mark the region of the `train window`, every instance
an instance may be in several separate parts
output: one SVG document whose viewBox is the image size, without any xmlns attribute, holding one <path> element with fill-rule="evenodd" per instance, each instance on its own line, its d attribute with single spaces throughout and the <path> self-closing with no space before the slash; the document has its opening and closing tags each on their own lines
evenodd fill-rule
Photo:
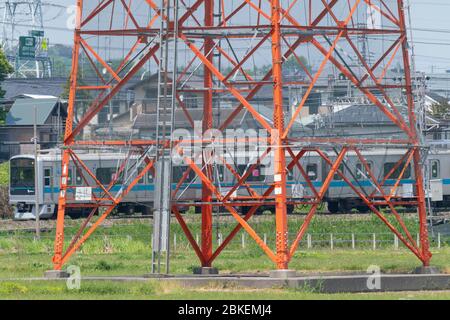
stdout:
<svg viewBox="0 0 450 320">
<path fill-rule="evenodd" d="M 292 170 L 287 170 L 287 180 L 289 181 L 293 181 L 294 179 L 294 169 L 290 169 Z"/>
<path fill-rule="evenodd" d="M 52 177 L 52 169 L 50 168 L 44 168 L 44 186 L 47 187 L 48 187 L 52 185 L 51 181 Z"/>
<path fill-rule="evenodd" d="M 188 166 L 174 166 L 173 169 L 172 176 L 172 180 L 174 183 L 178 183 L 183 177 L 184 173 L 188 170 Z M 191 182 L 195 179 L 196 175 L 194 171 L 192 170 L 191 169 L 188 175 L 188 176 L 184 182 L 187 183 Z"/>
<path fill-rule="evenodd" d="M 152 171 L 150 169 L 147 174 L 148 183 L 153 183 L 154 181 L 154 175 Z"/>
<path fill-rule="evenodd" d="M 356 175 L 355 175 L 358 180 L 364 178 L 369 179 L 370 177 L 370 176 L 366 169 L 365 171 L 365 166 L 361 163 L 357 163 L 356 166 Z M 372 169 L 372 165 L 371 163 L 367 163 L 367 167 L 368 166 L 371 171 Z"/>
<path fill-rule="evenodd" d="M 224 166 L 222 165 L 219 165 L 215 166 L 213 170 L 215 171 L 214 174 L 214 176 L 218 177 L 219 181 L 222 182 L 224 181 Z"/>
<path fill-rule="evenodd" d="M 336 173 L 335 174 L 333 179 L 336 181 L 340 181 L 343 180 L 343 179 L 340 174 Z M 342 174 L 345 174 L 345 169 L 344 164 L 341 164 L 338 169 Z"/>
<path fill-rule="evenodd" d="M 70 187 L 72 185 L 73 177 L 73 170 L 70 168 L 69 167 L 68 174 L 68 179 L 67 183 Z"/>
<path fill-rule="evenodd" d="M 139 176 L 139 175 L 144 169 L 144 167 L 139 167 L 137 171 L 136 171 L 134 176 L 133 179 L 138 176 Z M 139 179 L 138 184 L 144 184 L 145 180 L 145 175 L 143 176 Z M 133 170 L 134 172 L 134 167 Z"/>
<path fill-rule="evenodd" d="M 247 179 L 247 182 L 260 182 L 265 180 L 264 168 L 266 168 L 262 165 L 259 165 L 252 169 L 252 170 L 250 174 Z M 243 165 L 239 165 L 239 173 L 241 176 L 247 173 L 247 170 L 251 169 L 252 166 Z"/>
<path fill-rule="evenodd" d="M 74 170 L 76 171 L 76 175 L 75 177 L 76 181 L 75 181 L 77 186 L 79 186 L 83 184 L 83 178 L 82 174 L 79 169 Z"/>
<path fill-rule="evenodd" d="M 104 185 L 109 185 L 113 179 L 113 177 L 115 174 L 115 170 L 111 168 L 97 168 L 96 173 L 96 177 L 99 182 Z"/>
<path fill-rule="evenodd" d="M 439 160 L 431 160 L 430 173 L 431 179 L 436 179 L 440 177 L 440 164 Z"/>
<path fill-rule="evenodd" d="M 10 191 L 12 195 L 33 195 L 34 193 L 35 180 L 34 171 L 34 160 L 28 159 L 13 159 L 10 164 L 11 168 L 10 187 Z"/>
<path fill-rule="evenodd" d="M 318 177 L 318 168 L 317 164 L 308 164 L 306 167 L 306 172 L 311 181 L 316 181 Z"/>
<path fill-rule="evenodd" d="M 389 179 L 397 179 L 400 177 L 401 173 L 402 172 L 405 165 L 405 162 L 404 162 L 398 166 L 394 172 L 390 175 Z M 396 165 L 395 161 L 392 163 L 385 163 L 384 166 L 384 176 L 386 177 L 392 170 Z M 403 179 L 407 179 L 411 177 L 411 165 L 408 165 L 402 177 Z"/>
</svg>

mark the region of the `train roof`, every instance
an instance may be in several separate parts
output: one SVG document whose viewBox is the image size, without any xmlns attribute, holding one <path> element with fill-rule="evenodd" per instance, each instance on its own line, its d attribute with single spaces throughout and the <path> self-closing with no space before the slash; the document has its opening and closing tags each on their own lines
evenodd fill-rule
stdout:
<svg viewBox="0 0 450 320">
<path fill-rule="evenodd" d="M 121 160 L 126 158 L 126 153 L 100 152 L 102 153 L 76 153 L 83 160 Z M 367 156 L 372 156 L 403 155 L 408 151 L 405 149 L 372 149 L 370 150 L 362 150 L 360 154 Z M 58 148 L 53 150 L 47 150 L 41 151 L 41 154 L 37 157 L 42 161 L 61 161 L 61 152 Z M 238 156 L 244 153 L 251 158 L 259 156 L 265 151 L 262 150 L 258 151 L 238 151 L 236 152 Z M 431 150 L 429 155 L 450 155 L 450 150 Z M 33 159 L 35 158 L 33 154 L 25 154 L 12 157 L 11 160 L 18 159 Z M 311 151 L 306 153 L 304 157 L 320 157 L 317 153 Z M 331 157 L 336 156 L 335 152 L 331 151 L 323 152 Z M 231 158 L 232 153 L 227 152 L 223 156 L 226 158 Z M 355 152 L 350 150 L 347 155 L 355 155 Z M 293 150 L 295 154 L 297 152 Z"/>
</svg>

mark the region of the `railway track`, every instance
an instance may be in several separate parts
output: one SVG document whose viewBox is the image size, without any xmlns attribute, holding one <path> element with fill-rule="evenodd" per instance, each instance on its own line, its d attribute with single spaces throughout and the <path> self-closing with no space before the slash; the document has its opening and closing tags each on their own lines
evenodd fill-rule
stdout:
<svg viewBox="0 0 450 320">
<path fill-rule="evenodd" d="M 5 220 L 0 220 L 0 233 L 25 232 L 35 232 L 35 224 L 34 220 L 22 221 L 9 219 Z M 152 215 L 136 215 L 132 216 L 111 216 L 106 219 L 103 224 L 104 227 L 109 227 L 118 224 L 134 223 L 140 221 L 143 223 L 151 223 Z M 372 218 L 370 213 L 352 213 L 332 214 L 325 212 L 320 212 L 318 216 L 349 220 L 364 220 Z M 45 233 L 53 231 L 56 226 L 56 220 L 50 220 L 41 220 L 41 232 Z M 433 221 L 446 222 L 450 221 L 450 211 L 441 210 L 440 212 L 433 212 L 437 215 L 433 217 Z M 227 213 L 214 214 L 222 222 L 231 222 L 236 220 Z M 83 218 L 78 219 L 66 219 L 66 227 L 76 227 Z M 270 215 L 261 215 L 252 217 L 253 221 L 257 221 L 272 220 L 274 216 Z M 188 222 L 197 221 L 201 215 L 196 214 L 185 217 Z M 298 213 L 290 215 L 291 218 L 301 218 L 306 215 L 303 213 Z M 417 213 L 410 211 L 411 212 L 404 211 L 400 213 L 410 215 L 414 215 Z"/>
</svg>

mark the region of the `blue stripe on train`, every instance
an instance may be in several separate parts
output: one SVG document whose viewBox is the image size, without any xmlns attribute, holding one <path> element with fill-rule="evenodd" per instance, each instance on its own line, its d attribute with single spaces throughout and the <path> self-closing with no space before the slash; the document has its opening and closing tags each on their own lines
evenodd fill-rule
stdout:
<svg viewBox="0 0 450 320">
<path fill-rule="evenodd" d="M 154 184 L 149 185 L 138 185 L 133 188 L 133 191 L 154 191 Z M 344 181 L 332 181 L 330 187 L 333 188 L 339 188 L 348 187 L 347 183 Z M 372 187 L 372 182 L 368 180 L 364 180 L 357 182 L 352 182 L 356 185 L 359 185 L 363 187 Z M 59 188 L 44 187 L 44 193 L 59 193 Z M 252 188 L 257 189 L 263 189 L 267 188 L 267 185 L 261 184 L 251 184 Z M 414 184 L 416 180 L 408 179 L 404 179 L 406 180 L 401 180 L 401 184 Z M 201 189 L 203 184 L 192 184 L 188 187 L 195 189 Z M 323 181 L 317 181 L 313 183 L 314 187 L 320 188 L 323 184 Z M 117 192 L 121 190 L 121 186 L 114 186 L 110 192 Z M 234 187 L 234 184 L 230 183 L 226 184 L 221 184 L 221 187 L 229 188 Z M 385 184 L 388 186 L 395 184 L 395 180 L 387 180 Z M 450 185 L 450 179 L 443 179 L 443 185 Z M 100 192 L 102 189 L 98 188 L 93 190 L 96 192 Z M 176 184 L 172 184 L 172 189 L 176 189 Z M 295 182 L 289 182 L 288 185 L 295 185 Z M 305 182 L 300 183 L 306 187 L 307 187 L 307 183 Z M 181 186 L 187 188 L 188 184 Z"/>
</svg>

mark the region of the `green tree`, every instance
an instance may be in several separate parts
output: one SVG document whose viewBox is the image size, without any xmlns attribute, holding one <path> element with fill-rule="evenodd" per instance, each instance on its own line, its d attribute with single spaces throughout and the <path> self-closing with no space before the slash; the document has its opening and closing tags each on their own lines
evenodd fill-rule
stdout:
<svg viewBox="0 0 450 320">
<path fill-rule="evenodd" d="M 91 95 L 88 90 L 76 90 L 75 107 L 75 113 L 74 115 L 77 122 L 82 114 L 83 115 L 87 110 L 90 103 L 92 99 Z M 71 77 L 69 76 L 65 85 L 64 86 L 64 90 L 61 96 L 64 100 L 69 98 L 70 91 Z M 77 79 L 77 85 L 80 86 L 87 86 L 87 85 L 81 76 L 79 71 Z"/>
<path fill-rule="evenodd" d="M 304 72 L 304 69 L 308 70 L 308 72 L 311 72 L 311 68 L 309 64 L 307 59 L 305 57 L 301 56 L 297 58 L 293 56 L 290 56 L 287 61 L 284 62 L 283 67 L 285 69 L 294 71 L 294 73 L 303 72 Z"/>
<path fill-rule="evenodd" d="M 450 105 L 447 101 L 447 103 L 437 103 L 432 105 L 430 111 L 431 116 L 432 116 L 438 119 L 446 119 L 446 120 L 450 118 Z"/>
<path fill-rule="evenodd" d="M 304 69 L 308 70 L 308 72 L 311 72 L 311 67 L 308 62 L 307 58 L 303 56 L 299 56 L 297 60 L 297 57 L 291 56 L 283 63 L 283 69 L 285 73 L 294 74 L 304 73 Z M 261 67 L 257 67 L 258 72 L 262 74 L 266 74 L 268 72 L 272 69 L 272 65 L 262 65 Z M 299 63 L 299 59 L 300 61 L 302 63 Z"/>
<path fill-rule="evenodd" d="M 0 49 L 0 84 L 4 81 L 8 74 L 11 74 L 14 70 L 13 68 L 8 61 L 3 51 L 3 50 Z M 0 109 L 0 124 L 4 124 L 6 117 L 6 110 Z M 1 85 L 0 88 L 0 98 L 3 98 L 5 94 L 5 91 L 1 89 Z"/>
</svg>

